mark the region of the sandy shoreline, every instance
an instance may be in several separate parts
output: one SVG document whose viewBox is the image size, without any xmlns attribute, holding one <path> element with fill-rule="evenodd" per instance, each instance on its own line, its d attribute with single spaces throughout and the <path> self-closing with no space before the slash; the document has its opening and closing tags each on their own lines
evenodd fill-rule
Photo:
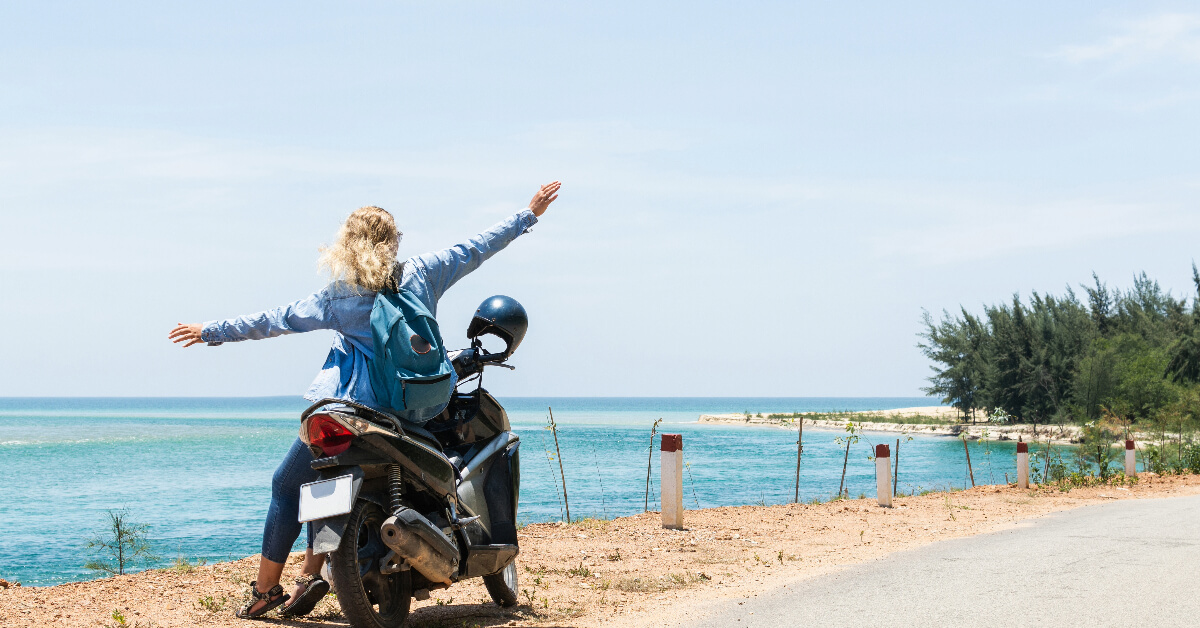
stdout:
<svg viewBox="0 0 1200 628">
<path fill-rule="evenodd" d="M 805 413 L 795 418 L 782 418 L 764 413 L 747 416 L 743 413 L 715 414 L 699 415 L 698 423 L 741 425 L 795 429 L 801 420 L 806 425 L 826 429 L 843 430 L 847 421 L 853 421 L 865 431 L 956 436 L 964 435 L 969 440 L 978 440 L 985 437 L 990 440 L 1016 440 L 1020 438 L 1027 442 L 1050 442 L 1054 444 L 1070 444 L 1078 442 L 1080 430 L 1075 426 L 1042 425 L 1034 426 L 1025 424 L 1011 425 L 998 425 L 985 423 L 969 424 L 956 423 L 959 415 L 956 409 L 943 406 L 930 406 L 877 411 L 848 412 L 845 419 L 813 419 L 803 415 L 828 416 L 829 413 Z M 949 422 L 943 423 L 924 423 L 892 421 L 886 419 L 905 419 L 915 421 L 925 417 Z"/>
<path fill-rule="evenodd" d="M 688 511 L 683 531 L 663 530 L 656 512 L 608 521 L 587 521 L 571 525 L 535 524 L 521 529 L 520 586 L 523 590 L 521 605 L 504 610 L 491 603 L 479 580 L 460 583 L 414 606 L 410 626 L 646 626 L 663 624 L 662 606 L 687 605 L 690 611 L 732 599 L 743 598 L 794 580 L 815 577 L 890 553 L 942 540 L 998 530 L 1048 513 L 1116 499 L 1151 498 L 1200 494 L 1200 476 L 1155 477 L 1145 473 L 1141 482 L 1129 488 L 1106 486 L 1060 492 L 1052 489 L 1021 491 L 1011 486 L 981 486 L 967 491 L 897 498 L 897 508 L 879 508 L 872 499 L 838 501 L 820 504 L 734 507 Z M 0 589 L 0 617 L 6 618 L 5 626 L 111 626 L 113 609 L 121 611 L 129 626 L 247 626 L 230 616 L 254 575 L 255 556 L 238 561 L 195 568 L 187 572 L 162 570 L 44 588 L 25 587 Z M 327 598 L 310 618 L 292 621 L 272 620 L 281 625 L 322 627 L 347 626 L 334 602 Z M 284 576 L 290 581 L 299 569 L 293 562 Z"/>
</svg>

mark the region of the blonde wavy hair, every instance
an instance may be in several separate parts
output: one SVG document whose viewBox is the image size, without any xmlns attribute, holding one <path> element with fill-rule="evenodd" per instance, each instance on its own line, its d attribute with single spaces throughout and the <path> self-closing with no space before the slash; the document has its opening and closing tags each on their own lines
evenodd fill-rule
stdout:
<svg viewBox="0 0 1200 628">
<path fill-rule="evenodd" d="M 366 206 L 351 213 L 340 228 L 332 246 L 320 248 L 319 267 L 328 269 L 333 279 L 341 279 L 356 287 L 372 291 L 379 291 L 390 284 L 399 244 L 402 233 L 397 230 L 393 216 L 384 209 L 374 206 Z"/>
</svg>

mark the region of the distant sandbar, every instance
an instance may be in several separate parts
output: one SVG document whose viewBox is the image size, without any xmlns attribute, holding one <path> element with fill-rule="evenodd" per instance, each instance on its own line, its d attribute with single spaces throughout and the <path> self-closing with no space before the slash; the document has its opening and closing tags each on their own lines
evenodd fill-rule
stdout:
<svg viewBox="0 0 1200 628">
<path fill-rule="evenodd" d="M 869 411 L 824 413 L 816 412 L 794 413 L 752 413 L 706 414 L 698 416 L 701 423 L 796 429 L 802 420 L 805 426 L 832 429 L 843 429 L 847 422 L 853 422 L 864 431 L 957 436 L 963 435 L 969 440 L 987 439 L 1002 440 L 1049 441 L 1058 444 L 1070 444 L 1079 440 L 1079 428 L 1074 426 L 1016 424 L 960 423 L 961 414 L 956 408 L 945 406 L 927 406 Z"/>
</svg>

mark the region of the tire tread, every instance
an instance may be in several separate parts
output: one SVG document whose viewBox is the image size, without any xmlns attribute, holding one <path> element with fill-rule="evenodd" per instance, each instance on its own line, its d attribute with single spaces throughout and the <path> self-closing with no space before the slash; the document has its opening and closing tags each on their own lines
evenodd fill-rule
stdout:
<svg viewBox="0 0 1200 628">
<path fill-rule="evenodd" d="M 407 605 L 411 603 L 411 598 L 407 599 L 405 612 L 398 623 L 383 623 L 374 609 L 367 595 L 358 570 L 358 559 L 357 536 L 367 509 L 376 506 L 369 502 L 360 500 L 355 505 L 347 522 L 345 536 L 339 548 L 330 554 L 330 572 L 339 605 L 343 614 L 353 628 L 399 628 L 407 622 Z M 405 587 L 411 595 L 411 586 Z"/>
</svg>

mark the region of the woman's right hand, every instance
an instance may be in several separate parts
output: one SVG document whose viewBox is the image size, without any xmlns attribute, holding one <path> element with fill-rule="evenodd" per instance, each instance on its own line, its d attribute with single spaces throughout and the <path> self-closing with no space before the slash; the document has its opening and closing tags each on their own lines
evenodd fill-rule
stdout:
<svg viewBox="0 0 1200 628">
<path fill-rule="evenodd" d="M 204 342 L 201 337 L 202 329 L 202 324 L 190 324 L 178 323 L 176 327 L 169 333 L 169 339 L 174 343 L 187 342 L 183 345 L 185 348 L 196 344 Z"/>
<path fill-rule="evenodd" d="M 540 217 L 547 209 L 552 202 L 557 199 L 557 193 L 561 186 L 560 182 L 556 181 L 551 183 L 541 186 L 539 192 L 535 194 L 529 205 L 529 209 L 533 212 L 535 216 Z"/>
</svg>

